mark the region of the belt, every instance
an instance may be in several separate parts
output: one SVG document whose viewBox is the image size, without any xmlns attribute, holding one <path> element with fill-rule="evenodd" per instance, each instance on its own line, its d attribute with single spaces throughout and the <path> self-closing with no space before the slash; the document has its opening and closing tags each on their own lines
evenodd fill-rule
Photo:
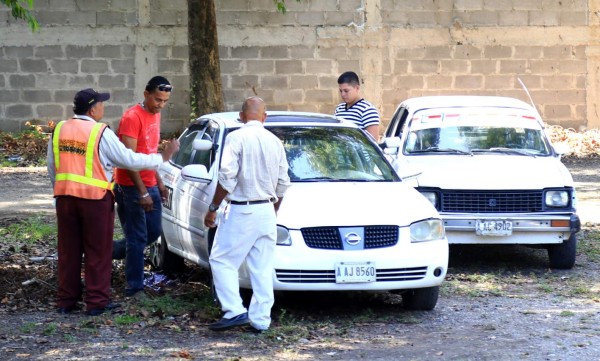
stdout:
<svg viewBox="0 0 600 361">
<path fill-rule="evenodd" d="M 237 201 L 231 200 L 230 203 L 236 205 L 251 205 L 258 204 L 271 203 L 275 200 L 272 198 L 271 199 L 265 200 L 244 201 Z"/>
</svg>

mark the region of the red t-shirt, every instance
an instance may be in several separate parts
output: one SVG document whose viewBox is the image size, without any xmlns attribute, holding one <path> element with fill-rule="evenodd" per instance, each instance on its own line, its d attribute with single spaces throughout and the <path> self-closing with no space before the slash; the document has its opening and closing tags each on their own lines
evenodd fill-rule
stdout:
<svg viewBox="0 0 600 361">
<path fill-rule="evenodd" d="M 153 114 L 144 109 L 139 103 L 125 111 L 119 125 L 117 135 L 122 142 L 123 135 L 137 139 L 137 147 L 135 151 L 138 153 L 151 154 L 157 153 L 160 139 L 160 113 Z M 128 175 L 126 169 L 117 168 L 115 175 L 115 182 L 120 185 L 131 186 L 134 184 Z M 157 186 L 156 178 L 154 170 L 141 170 L 139 173 L 146 187 Z"/>
</svg>

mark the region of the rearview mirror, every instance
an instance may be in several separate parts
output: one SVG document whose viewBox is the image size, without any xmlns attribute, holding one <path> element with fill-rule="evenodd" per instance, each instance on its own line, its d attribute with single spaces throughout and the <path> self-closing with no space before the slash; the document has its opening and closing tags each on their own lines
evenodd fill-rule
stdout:
<svg viewBox="0 0 600 361">
<path fill-rule="evenodd" d="M 207 184 L 213 180 L 209 176 L 208 172 L 205 166 L 200 164 L 192 164 L 184 167 L 181 173 L 183 179 L 189 181 L 202 183 Z"/>
</svg>

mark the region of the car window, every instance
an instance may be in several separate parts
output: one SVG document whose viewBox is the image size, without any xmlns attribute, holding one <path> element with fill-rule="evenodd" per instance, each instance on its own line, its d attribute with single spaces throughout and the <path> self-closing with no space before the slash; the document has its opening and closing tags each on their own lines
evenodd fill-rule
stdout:
<svg viewBox="0 0 600 361">
<path fill-rule="evenodd" d="M 289 174 L 292 181 L 313 181 L 318 180 L 341 181 L 389 181 L 398 180 L 396 175 L 379 150 L 360 130 L 353 128 L 323 127 L 270 127 L 269 129 L 283 141 L 289 166 Z"/>
<path fill-rule="evenodd" d="M 514 115 L 470 115 L 442 114 L 426 114 L 413 117 L 408 136 L 404 148 L 404 154 L 422 153 L 430 151 L 481 152 L 514 150 L 524 154 L 539 155 L 547 155 L 551 153 L 549 143 L 537 122 L 531 119 Z"/>
<path fill-rule="evenodd" d="M 181 167 L 191 164 L 204 164 L 209 170 L 214 160 L 214 149 L 203 151 L 198 151 L 193 149 L 193 141 L 196 139 L 205 139 L 214 142 L 218 137 L 218 125 L 211 121 L 205 123 L 192 125 L 179 137 L 180 148 L 177 154 L 173 157 L 172 162 Z"/>
<path fill-rule="evenodd" d="M 392 118 L 389 127 L 387 128 L 385 136 L 388 137 L 400 136 L 403 127 L 408 113 L 407 109 L 403 107 L 399 107 Z"/>
</svg>

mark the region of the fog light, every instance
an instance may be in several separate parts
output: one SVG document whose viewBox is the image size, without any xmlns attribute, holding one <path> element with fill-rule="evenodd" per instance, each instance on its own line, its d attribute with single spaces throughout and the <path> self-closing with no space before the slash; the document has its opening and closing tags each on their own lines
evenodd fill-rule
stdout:
<svg viewBox="0 0 600 361">
<path fill-rule="evenodd" d="M 433 275 L 436 277 L 438 277 L 443 273 L 442 268 L 439 267 L 437 268 L 433 271 Z"/>
</svg>

